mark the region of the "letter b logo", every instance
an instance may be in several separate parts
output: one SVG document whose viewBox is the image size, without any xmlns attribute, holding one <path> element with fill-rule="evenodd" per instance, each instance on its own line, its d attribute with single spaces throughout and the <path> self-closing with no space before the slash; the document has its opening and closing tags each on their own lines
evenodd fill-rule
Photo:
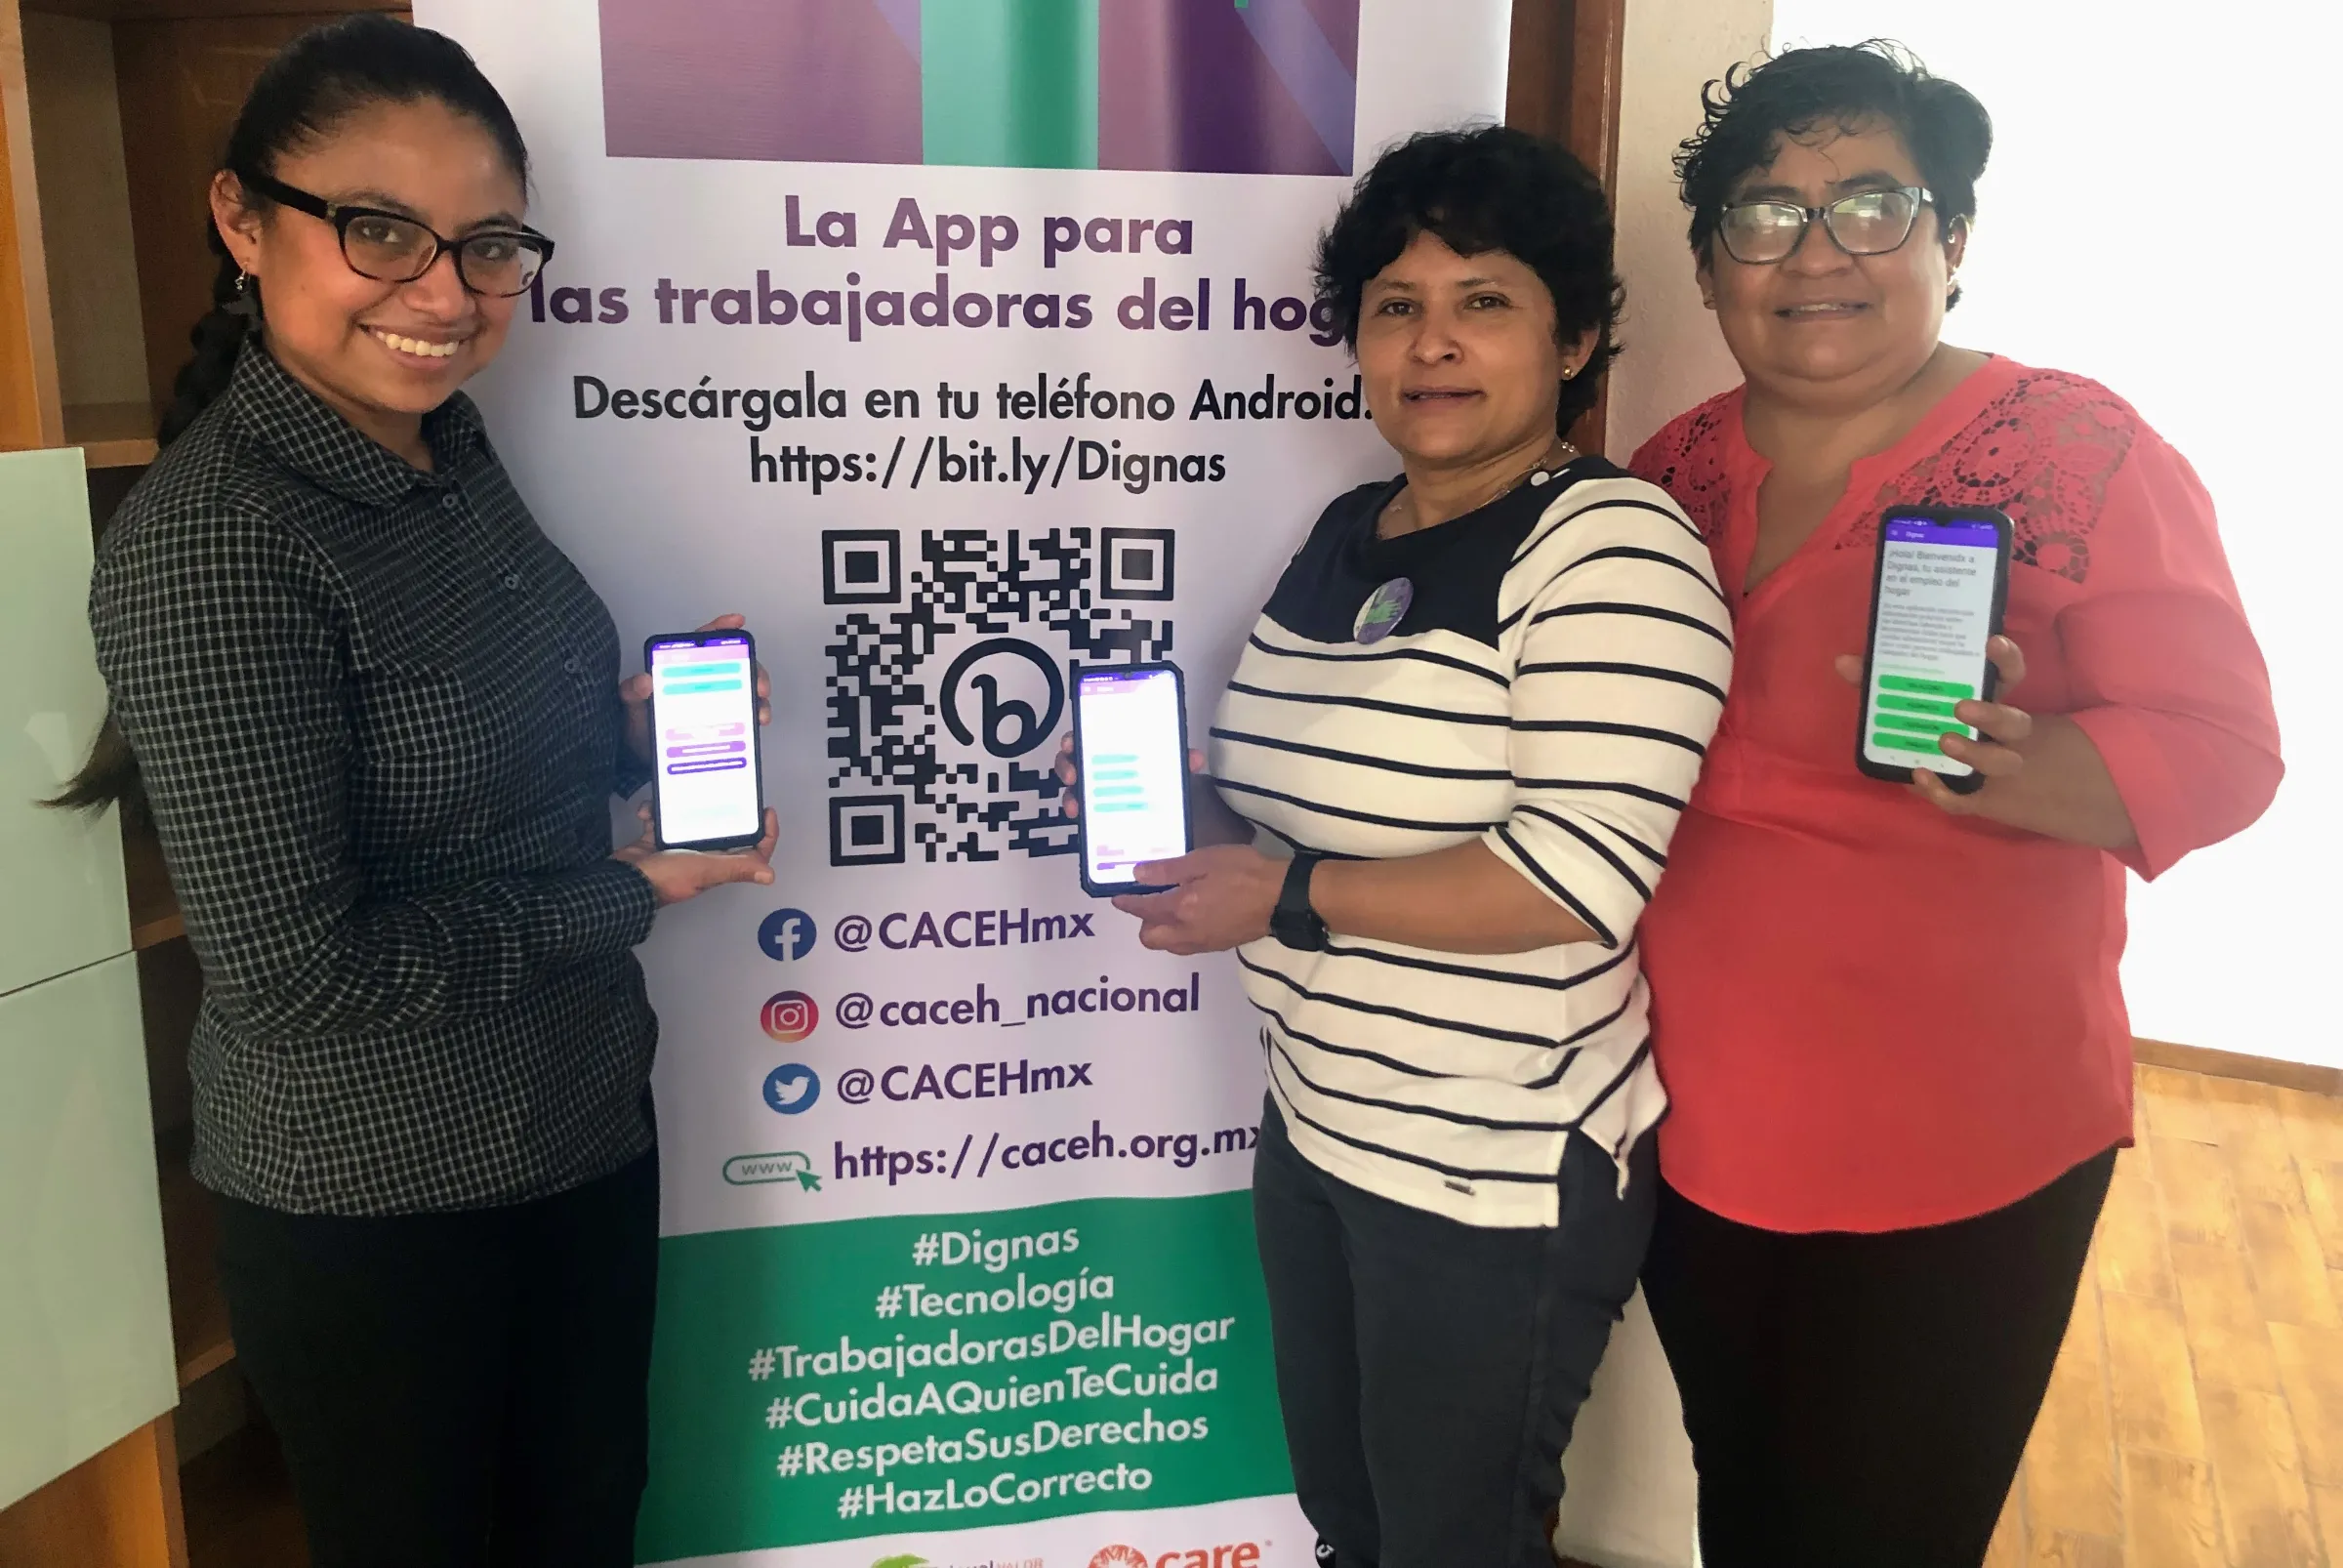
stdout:
<svg viewBox="0 0 2343 1568">
<path fill-rule="evenodd" d="M 1019 758 L 1053 737 L 1065 701 L 1064 680 L 1053 660 L 1036 645 L 1016 639 L 995 638 L 968 646 L 948 668 L 939 693 L 941 714 L 954 738 L 963 745 L 979 745 L 994 758 Z M 975 691 L 978 702 L 968 703 L 966 689 Z M 966 709 L 976 707 L 973 726 Z M 1040 703 L 1025 700 L 1038 695 Z"/>
</svg>

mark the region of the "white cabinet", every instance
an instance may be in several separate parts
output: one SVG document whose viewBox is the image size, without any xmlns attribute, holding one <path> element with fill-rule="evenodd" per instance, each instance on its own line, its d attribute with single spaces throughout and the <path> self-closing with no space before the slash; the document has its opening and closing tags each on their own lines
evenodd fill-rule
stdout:
<svg viewBox="0 0 2343 1568">
<path fill-rule="evenodd" d="M 126 954 L 0 998 L 0 1506 L 4 1506 L 175 1406 L 177 1391 L 135 959 Z"/>
</svg>

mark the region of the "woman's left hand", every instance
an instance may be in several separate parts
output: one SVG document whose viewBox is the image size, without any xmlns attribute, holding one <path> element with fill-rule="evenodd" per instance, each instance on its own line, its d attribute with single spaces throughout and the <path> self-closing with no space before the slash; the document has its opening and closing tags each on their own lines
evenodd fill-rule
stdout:
<svg viewBox="0 0 2343 1568">
<path fill-rule="evenodd" d="M 1267 934 L 1269 919 L 1282 889 L 1287 866 L 1247 845 L 1222 845 L 1203 848 L 1172 860 L 1142 864 L 1133 869 L 1140 883 L 1167 887 L 1163 892 L 1115 896 L 1114 907 L 1141 919 L 1140 940 L 1148 948 L 1184 955 L 1224 950 Z"/>
<path fill-rule="evenodd" d="M 653 684 L 648 673 L 627 678 L 620 682 L 620 695 L 625 711 L 625 741 L 630 753 L 647 765 L 653 759 L 649 710 Z M 761 725 L 770 722 L 770 678 L 760 662 L 755 666 L 758 723 Z M 701 633 L 737 630 L 745 625 L 745 617 L 734 612 L 721 615 L 696 629 Z"/>
<path fill-rule="evenodd" d="M 1986 801 L 1996 780 L 2012 780 L 2026 768 L 2026 757 L 2016 748 L 2032 736 L 2035 724 L 2032 714 L 2005 703 L 1965 700 L 1954 705 L 1953 716 L 1980 732 L 1977 739 L 1946 735 L 1939 740 L 1945 755 L 1974 768 L 1985 780 L 1984 788 L 1965 794 L 1952 791 L 1938 773 L 1925 768 L 1912 769 L 1911 792 L 1952 815 L 1994 815 L 1993 804 Z M 1987 655 L 1998 674 L 1998 689 L 2009 690 L 2025 681 L 2027 668 L 2022 649 L 2008 636 L 1996 635 L 1987 640 Z M 1835 659 L 1836 672 L 1851 684 L 1862 685 L 1863 657 L 1844 653 Z"/>
</svg>

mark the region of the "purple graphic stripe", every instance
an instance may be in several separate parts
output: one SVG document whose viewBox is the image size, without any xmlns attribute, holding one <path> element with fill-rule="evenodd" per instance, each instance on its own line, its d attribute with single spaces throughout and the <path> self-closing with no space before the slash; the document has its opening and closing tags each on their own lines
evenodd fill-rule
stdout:
<svg viewBox="0 0 2343 1568">
<path fill-rule="evenodd" d="M 1354 59 L 1346 61 L 1303 0 L 1249 0 L 1247 7 L 1192 0 L 1117 0 L 1099 9 L 1099 167 L 1232 173 L 1344 174 L 1350 170 L 1350 135 L 1335 125 L 1349 123 L 1353 110 L 1331 107 L 1337 90 L 1355 100 L 1355 87 L 1334 88 L 1328 56 L 1340 75 L 1355 82 L 1355 18 L 1343 37 L 1353 45 Z M 1296 83 L 1328 124 L 1324 131 L 1296 96 Z M 1356 0 L 1319 0 L 1355 14 Z M 1281 56 L 1275 62 L 1259 38 L 1275 40 Z M 1295 43 L 1305 29 L 1317 39 Z"/>
<path fill-rule="evenodd" d="M 871 0 L 880 15 L 915 62 L 922 60 L 922 0 Z"/>
<path fill-rule="evenodd" d="M 670 763 L 665 769 L 670 776 L 677 776 L 744 768 L 748 765 L 745 757 L 732 759 Z"/>
<path fill-rule="evenodd" d="M 1258 0 L 1238 13 L 1270 66 L 1301 111 L 1337 166 L 1345 170 L 1351 166 L 1356 98 L 1355 61 L 1347 62 L 1337 54 L 1303 0 Z"/>
<path fill-rule="evenodd" d="M 612 156 L 920 164 L 922 157 L 922 86 L 917 49 L 906 47 L 894 14 L 909 10 L 917 39 L 917 0 L 600 0 L 606 150 Z"/>
</svg>

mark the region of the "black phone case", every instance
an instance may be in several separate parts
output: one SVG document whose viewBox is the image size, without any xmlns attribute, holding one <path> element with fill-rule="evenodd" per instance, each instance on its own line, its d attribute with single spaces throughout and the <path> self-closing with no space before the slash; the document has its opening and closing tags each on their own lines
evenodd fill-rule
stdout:
<svg viewBox="0 0 2343 1568">
<path fill-rule="evenodd" d="M 1880 593 L 1887 542 L 1885 524 L 1890 517 L 1918 518 L 1940 522 L 1988 523 L 1996 530 L 1995 568 L 1989 636 L 2002 634 L 2013 535 L 2013 521 L 2000 509 L 1984 507 L 1897 506 L 1882 514 L 1878 546 L 1874 557 L 1872 581 L 1864 650 L 1864 662 L 1854 747 L 1857 767 L 1867 776 L 1888 782 L 1910 783 L 1915 769 L 1873 762 L 1865 755 Z M 1974 771 L 1959 776 L 1931 768 L 1952 792 L 1971 794 L 1983 787 L 1984 776 Z M 1980 683 L 1981 701 L 1994 700 L 1999 673 L 1990 659 L 1985 661 Z"/>
<path fill-rule="evenodd" d="M 762 785 L 760 725 L 756 721 L 756 701 L 752 685 L 750 732 L 751 767 L 756 783 L 760 830 L 751 836 L 685 842 L 669 841 L 662 830 L 655 841 L 661 849 L 721 850 L 751 846 L 761 841 L 765 803 Z M 644 640 L 643 669 L 651 669 L 651 650 L 658 645 L 689 644 L 703 646 L 746 640 L 753 678 L 756 665 L 756 645 L 753 636 L 744 629 L 725 632 L 658 635 Z M 657 697 L 654 683 L 650 715 L 653 738 L 653 786 L 655 822 L 664 822 L 665 814 L 661 808 L 663 774 L 657 765 Z"/>
<path fill-rule="evenodd" d="M 1117 673 L 1168 672 L 1172 676 L 1178 700 L 1178 758 L 1183 786 L 1183 807 L 1187 805 L 1188 756 L 1184 677 L 1177 666 L 1168 661 L 1087 667 L 1089 673 L 1108 668 Z M 1139 884 L 1094 884 L 1089 873 L 1088 840 L 1089 819 L 1087 811 L 1077 819 L 1079 828 L 1077 847 L 1081 887 L 1093 897 L 1108 897 L 1129 893 L 1147 893 L 1165 890 L 1162 887 Z M 1083 723 L 1080 681 L 1087 668 L 1076 666 L 1070 685 L 1073 720 L 1074 751 L 1079 782 L 1083 749 Z M 1194 848 L 1192 810 L 1182 808 L 1183 854 Z"/>
</svg>

